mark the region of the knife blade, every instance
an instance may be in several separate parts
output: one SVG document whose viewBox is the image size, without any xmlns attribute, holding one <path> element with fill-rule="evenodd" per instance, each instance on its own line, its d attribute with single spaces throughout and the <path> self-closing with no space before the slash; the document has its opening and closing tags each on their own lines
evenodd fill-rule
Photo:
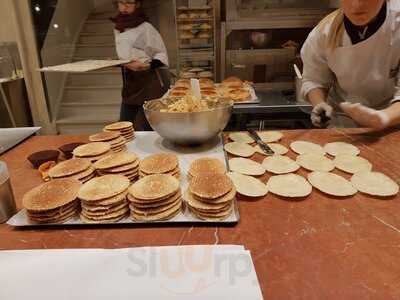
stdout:
<svg viewBox="0 0 400 300">
<path fill-rule="evenodd" d="M 263 142 L 259 135 L 258 135 L 256 131 L 249 129 L 248 130 L 248 131 L 250 135 L 260 147 L 264 152 L 265 154 L 270 155 L 275 155 L 275 153 L 267 144 Z"/>
</svg>

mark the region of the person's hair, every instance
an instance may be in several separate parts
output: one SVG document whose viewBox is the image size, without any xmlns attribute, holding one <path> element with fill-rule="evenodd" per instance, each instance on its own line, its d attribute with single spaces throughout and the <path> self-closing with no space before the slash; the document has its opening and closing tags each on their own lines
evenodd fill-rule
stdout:
<svg viewBox="0 0 400 300">
<path fill-rule="evenodd" d="M 328 50 L 333 50 L 338 47 L 339 47 L 345 30 L 344 23 L 344 12 L 341 7 L 330 14 L 321 21 L 317 26 L 319 30 L 323 30 L 324 27 L 330 24 L 330 29 L 328 33 L 327 40 L 327 46 Z M 390 0 L 385 0 L 386 2 L 390 2 Z"/>
</svg>

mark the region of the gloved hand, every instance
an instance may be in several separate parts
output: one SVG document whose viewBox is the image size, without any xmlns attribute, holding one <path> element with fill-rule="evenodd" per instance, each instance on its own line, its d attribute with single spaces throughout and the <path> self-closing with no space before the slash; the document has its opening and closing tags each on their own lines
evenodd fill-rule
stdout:
<svg viewBox="0 0 400 300">
<path fill-rule="evenodd" d="M 365 106 L 359 103 L 351 104 L 353 103 L 345 102 L 340 104 L 341 109 L 358 124 L 365 127 L 380 130 L 386 128 L 390 122 L 389 117 L 384 111 L 380 110 L 376 110 Z"/>
<path fill-rule="evenodd" d="M 333 110 L 332 106 L 331 106 L 325 102 L 321 102 L 314 107 L 311 114 L 311 120 L 313 125 L 320 128 L 322 127 L 326 127 L 327 125 L 327 121 L 332 118 L 333 114 Z"/>
</svg>

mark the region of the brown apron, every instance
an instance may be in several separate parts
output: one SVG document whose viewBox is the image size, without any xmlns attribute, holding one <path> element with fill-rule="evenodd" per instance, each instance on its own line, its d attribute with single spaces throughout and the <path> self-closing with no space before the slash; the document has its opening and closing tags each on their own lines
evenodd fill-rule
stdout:
<svg viewBox="0 0 400 300">
<path fill-rule="evenodd" d="M 160 98 L 167 92 L 170 85 L 169 71 L 166 69 L 152 69 L 144 71 L 140 71 L 136 72 L 126 68 L 122 68 L 123 82 L 122 96 L 122 100 L 123 104 L 135 106 L 142 106 L 146 100 L 147 101 Z"/>
</svg>

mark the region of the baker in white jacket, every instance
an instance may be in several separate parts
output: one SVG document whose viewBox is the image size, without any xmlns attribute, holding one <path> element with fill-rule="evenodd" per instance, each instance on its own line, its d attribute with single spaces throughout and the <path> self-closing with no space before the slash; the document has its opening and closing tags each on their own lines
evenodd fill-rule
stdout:
<svg viewBox="0 0 400 300">
<path fill-rule="evenodd" d="M 122 100 L 120 119 L 122 121 L 133 121 L 136 130 L 152 130 L 146 119 L 144 114 L 142 105 L 146 101 L 159 98 L 166 93 L 170 84 L 168 67 L 169 63 L 166 47 L 160 34 L 148 21 L 147 17 L 141 8 L 142 0 L 127 0 L 123 1 L 115 1 L 118 7 L 119 12 L 117 16 L 111 19 L 115 24 L 114 33 L 117 53 L 120 59 L 131 61 L 122 68 L 123 81 Z"/>
<path fill-rule="evenodd" d="M 341 0 L 341 5 L 339 9 L 328 16 L 311 32 L 302 49 L 301 54 L 304 65 L 303 73 L 302 96 L 311 102 L 314 108 L 311 117 L 313 124 L 318 127 L 326 126 L 326 120 L 330 119 L 330 126 L 349 127 L 358 126 L 371 128 L 379 130 L 400 124 L 400 0 Z"/>
</svg>

